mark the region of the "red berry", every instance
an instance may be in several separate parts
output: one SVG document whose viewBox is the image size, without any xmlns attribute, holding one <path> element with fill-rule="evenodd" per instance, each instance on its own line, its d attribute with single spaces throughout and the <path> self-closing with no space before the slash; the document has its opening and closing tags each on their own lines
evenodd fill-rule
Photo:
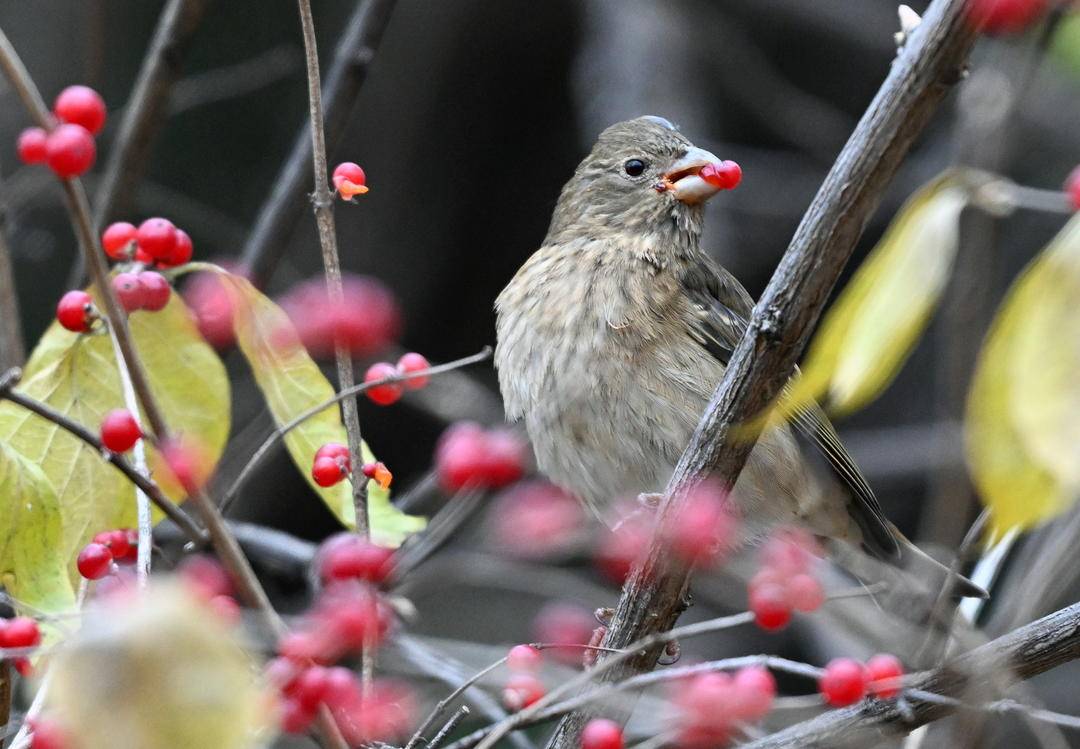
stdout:
<svg viewBox="0 0 1080 749">
<path fill-rule="evenodd" d="M 121 453 L 131 449 L 142 436 L 139 425 L 131 413 L 125 409 L 117 409 L 108 413 L 102 422 L 100 430 L 101 441 L 106 448 L 112 452 Z"/>
<path fill-rule="evenodd" d="M 123 308 L 129 313 L 142 309 L 144 305 L 146 296 L 144 287 L 136 274 L 124 272 L 116 275 L 111 281 L 114 293 Z"/>
<path fill-rule="evenodd" d="M 304 707 L 296 700 L 290 700 L 283 701 L 281 706 L 280 719 L 280 727 L 283 732 L 294 734 L 302 734 L 310 727 L 316 716 L 316 709 Z"/>
<path fill-rule="evenodd" d="M 378 461 L 365 463 L 362 465 L 361 470 L 364 476 L 376 482 L 377 485 L 383 489 L 388 489 L 392 481 L 393 475 L 382 461 Z"/>
<path fill-rule="evenodd" d="M 116 222 L 109 225 L 103 233 L 101 238 L 103 249 L 109 257 L 119 261 L 127 258 L 129 249 L 136 236 L 136 227 L 128 222 Z"/>
<path fill-rule="evenodd" d="M 295 333 L 314 356 L 333 354 L 336 344 L 343 345 L 357 357 L 367 356 L 382 350 L 399 332 L 401 321 L 400 310 L 392 294 L 387 287 L 375 279 L 364 277 L 344 277 L 343 282 L 343 298 L 339 300 L 330 298 L 323 280 L 306 282 L 298 286 L 282 299 L 282 305 L 295 325 Z"/>
<path fill-rule="evenodd" d="M 376 545 L 350 533 L 342 533 L 332 537 L 322 544 L 319 551 L 318 569 L 324 582 L 357 579 L 375 583 L 383 582 L 390 575 L 394 550 Z"/>
<path fill-rule="evenodd" d="M 173 439 L 162 444 L 159 452 L 179 484 L 190 494 L 201 489 L 209 477 L 211 469 L 211 462 L 202 447 L 196 442 L 179 439 Z"/>
<path fill-rule="evenodd" d="M 1005 34 L 1022 32 L 1048 10 L 1048 0 L 970 0 L 967 10 L 969 20 L 974 27 L 987 34 Z"/>
<path fill-rule="evenodd" d="M 178 227 L 175 231 L 175 244 L 172 251 L 167 257 L 160 259 L 160 265 L 167 267 L 172 267 L 182 265 L 187 263 L 193 258 L 193 243 L 189 235 Z"/>
<path fill-rule="evenodd" d="M 96 534 L 93 538 L 93 542 L 104 546 L 108 548 L 113 558 L 118 562 L 130 559 L 132 562 L 137 554 L 137 534 L 134 530 L 117 529 Z"/>
<path fill-rule="evenodd" d="M 397 370 L 402 373 L 410 373 L 429 369 L 431 365 L 423 355 L 413 352 L 402 355 L 397 364 Z M 403 381 L 404 388 L 415 390 L 421 389 L 428 384 L 430 376 L 418 376 Z"/>
<path fill-rule="evenodd" d="M 332 176 L 332 183 L 343 199 L 351 199 L 356 195 L 365 193 L 369 190 L 366 186 L 366 175 L 360 166 L 352 162 L 343 162 L 334 169 Z"/>
<path fill-rule="evenodd" d="M 44 163 L 46 159 L 46 146 L 48 134 L 42 127 L 30 127 L 21 132 L 17 141 L 17 156 L 26 165 Z"/>
<path fill-rule="evenodd" d="M 341 459 L 346 466 L 347 470 L 351 471 L 350 462 L 350 452 L 348 446 L 340 443 L 326 443 L 319 448 L 314 456 L 314 460 L 324 457 L 328 457 L 336 460 Z"/>
<path fill-rule="evenodd" d="M 92 167 L 96 157 L 96 146 L 92 135 L 82 125 L 72 124 L 60 124 L 49 134 L 46 143 L 46 163 L 55 174 L 63 179 L 79 176 Z"/>
<path fill-rule="evenodd" d="M 672 699 L 678 710 L 678 745 L 687 749 L 713 749 L 727 744 L 728 737 L 735 721 L 732 708 L 736 701 L 735 690 L 731 677 L 724 672 L 710 672 L 676 684 Z"/>
<path fill-rule="evenodd" d="M 143 290 L 143 303 L 142 308 L 147 311 L 159 311 L 167 305 L 171 297 L 171 288 L 165 277 L 154 271 L 142 271 L 137 274 L 138 281 Z"/>
<path fill-rule="evenodd" d="M 510 488 L 498 498 L 488 516 L 488 528 L 497 545 L 508 553 L 520 557 L 538 557 L 568 549 L 581 539 L 582 528 L 587 526 L 581 503 L 577 499 L 545 481 L 530 481 Z"/>
<path fill-rule="evenodd" d="M 436 450 L 436 465 L 441 485 L 448 491 L 458 491 L 470 483 L 477 483 L 486 455 L 486 435 L 479 425 L 469 422 L 460 422 L 449 427 L 440 438 Z"/>
<path fill-rule="evenodd" d="M 542 659 L 541 652 L 529 645 L 522 644 L 512 647 L 507 656 L 507 665 L 511 670 L 531 672 L 539 669 Z"/>
<path fill-rule="evenodd" d="M 482 467 L 482 479 L 488 488 L 499 488 L 515 482 L 523 476 L 524 470 L 526 446 L 522 438 L 512 431 L 496 429 L 487 432 L 485 442 L 486 455 Z"/>
<path fill-rule="evenodd" d="M 400 382 L 391 382 L 369 388 L 365 392 L 368 398 L 378 405 L 390 405 L 399 400 L 404 390 L 404 385 Z M 397 375 L 398 371 L 394 366 L 386 362 L 379 362 L 371 365 L 365 374 L 364 382 L 368 383 Z"/>
<path fill-rule="evenodd" d="M 761 585 L 750 589 L 749 594 L 749 606 L 759 627 L 767 631 L 775 631 L 783 628 L 789 623 L 792 615 L 792 609 L 788 601 L 785 589 L 779 585 Z"/>
<path fill-rule="evenodd" d="M 178 241 L 176 227 L 168 219 L 157 217 L 147 219 L 140 224 L 137 230 L 136 239 L 138 246 L 152 258 L 157 261 L 166 260 L 173 255 Z"/>
<path fill-rule="evenodd" d="M 52 720 L 39 718 L 33 718 L 32 730 L 30 734 L 29 749 L 66 749 L 71 745 L 66 731 L 56 722 Z"/>
<path fill-rule="evenodd" d="M 233 589 L 229 576 L 219 562 L 210 556 L 196 554 L 184 558 L 177 567 L 177 573 L 183 582 L 204 599 L 209 600 L 219 596 L 231 596 Z"/>
<path fill-rule="evenodd" d="M 867 673 L 862 664 L 850 658 L 838 658 L 829 662 L 819 680 L 819 690 L 829 704 L 836 707 L 848 706 L 860 701 L 865 696 L 867 687 Z"/>
<path fill-rule="evenodd" d="M 761 666 L 751 666 L 739 670 L 735 675 L 732 683 L 734 690 L 732 710 L 734 717 L 742 721 L 756 721 L 761 719 L 771 710 L 777 691 L 776 680 L 768 669 Z"/>
<path fill-rule="evenodd" d="M 882 699 L 892 699 L 899 695 L 901 688 L 900 680 L 904 674 L 904 669 L 902 664 L 896 656 L 889 654 L 878 654 L 869 659 L 866 665 L 866 671 L 871 693 Z"/>
<path fill-rule="evenodd" d="M 340 482 L 347 474 L 343 467 L 337 460 L 328 457 L 316 458 L 313 464 L 311 475 L 316 484 L 321 487 L 330 487 Z"/>
<path fill-rule="evenodd" d="M 819 581 L 811 575 L 804 573 L 800 573 L 787 580 L 786 585 L 789 600 L 794 610 L 802 612 L 811 612 L 817 610 L 825 602 L 825 593 Z"/>
<path fill-rule="evenodd" d="M 27 617 L 16 617 L 9 620 L 0 632 L 0 647 L 7 648 L 25 648 L 37 646 L 41 641 L 41 635 L 38 623 L 34 619 Z"/>
<path fill-rule="evenodd" d="M 77 568 L 81 576 L 89 580 L 97 580 L 107 575 L 111 568 L 113 556 L 109 548 L 99 543 L 91 543 L 84 547 L 77 557 Z"/>
<path fill-rule="evenodd" d="M 760 555 L 763 566 L 771 568 L 784 577 L 807 571 L 818 551 L 816 543 L 809 533 L 801 529 L 782 529 L 772 534 L 761 548 Z"/>
<path fill-rule="evenodd" d="M 96 317 L 93 307 L 93 299 L 87 292 L 79 290 L 73 290 L 66 293 L 60 300 L 57 307 L 57 320 L 66 329 L 75 332 L 86 332 L 90 330 L 91 323 Z"/>
<path fill-rule="evenodd" d="M 683 563 L 704 566 L 714 561 L 729 544 L 735 528 L 735 522 L 730 513 L 725 492 L 707 484 L 702 484 L 688 496 L 682 509 L 666 529 L 665 539 L 671 550 Z"/>
<path fill-rule="evenodd" d="M 742 169 L 735 161 L 725 160 L 717 163 L 708 164 L 701 169 L 699 173 L 700 178 L 711 185 L 719 189 L 732 189 L 738 186 L 742 178 Z"/>
<path fill-rule="evenodd" d="M 66 88 L 59 94 L 54 103 L 53 112 L 61 122 L 77 124 L 85 128 L 90 134 L 95 135 L 102 129 L 106 119 L 106 107 L 102 98 L 94 89 L 81 85 L 74 85 Z"/>
<path fill-rule="evenodd" d="M 621 726 L 613 721 L 601 718 L 597 718 L 589 721 L 584 727 L 581 734 L 581 749 L 623 749 L 624 745 L 623 735 Z"/>
<path fill-rule="evenodd" d="M 502 694 L 502 702 L 509 711 L 518 711 L 533 704 L 542 698 L 546 691 L 544 685 L 535 675 L 528 673 L 518 673 L 510 675 Z"/>
<path fill-rule="evenodd" d="M 1065 183 L 1063 188 L 1067 195 L 1074 210 L 1080 210 L 1080 166 L 1077 166 L 1069 175 Z"/>
</svg>

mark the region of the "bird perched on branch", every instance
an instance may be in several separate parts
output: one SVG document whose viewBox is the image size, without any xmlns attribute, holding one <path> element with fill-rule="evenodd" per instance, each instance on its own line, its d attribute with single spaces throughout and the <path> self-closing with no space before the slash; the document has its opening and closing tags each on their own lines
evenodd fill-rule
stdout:
<svg viewBox="0 0 1080 749">
<path fill-rule="evenodd" d="M 662 492 L 751 318 L 753 300 L 737 280 L 702 251 L 703 204 L 720 189 L 701 174 L 720 159 L 695 146 L 666 119 L 642 116 L 607 128 L 561 192 L 543 246 L 529 258 L 496 300 L 498 341 L 495 359 L 508 418 L 524 420 L 540 468 L 551 480 L 577 495 L 598 515 L 618 497 Z M 911 544 L 884 515 L 877 500 L 821 410 L 813 403 L 798 410 L 787 424 L 764 430 L 732 492 L 746 540 L 761 536 L 777 525 L 800 525 L 825 540 L 826 548 L 841 553 L 854 546 L 882 560 L 907 563 L 939 580 L 947 570 Z M 818 451 L 837 481 L 815 472 L 807 455 Z M 963 595 L 986 595 L 982 590 L 962 578 L 957 590 Z"/>
</svg>

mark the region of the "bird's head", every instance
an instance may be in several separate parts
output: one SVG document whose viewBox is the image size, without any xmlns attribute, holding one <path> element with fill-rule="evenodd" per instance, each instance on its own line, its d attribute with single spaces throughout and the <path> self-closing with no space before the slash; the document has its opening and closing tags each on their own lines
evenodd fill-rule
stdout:
<svg viewBox="0 0 1080 749">
<path fill-rule="evenodd" d="M 549 230 L 549 242 L 573 235 L 618 231 L 640 236 L 656 234 L 678 241 L 682 238 L 695 242 L 700 235 L 704 202 L 722 188 L 699 177 L 702 168 L 720 161 L 714 154 L 696 147 L 667 120 L 653 116 L 645 116 L 612 125 L 602 132 L 591 152 L 581 163 L 562 191 Z"/>
</svg>

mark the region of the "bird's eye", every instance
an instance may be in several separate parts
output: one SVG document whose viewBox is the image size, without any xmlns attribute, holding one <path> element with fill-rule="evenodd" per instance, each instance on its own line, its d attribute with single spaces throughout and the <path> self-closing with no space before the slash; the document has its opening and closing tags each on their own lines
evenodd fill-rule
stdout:
<svg viewBox="0 0 1080 749">
<path fill-rule="evenodd" d="M 624 164 L 624 170 L 626 174 L 632 177 L 640 176 L 644 171 L 646 167 L 645 162 L 639 159 L 629 159 Z"/>
</svg>

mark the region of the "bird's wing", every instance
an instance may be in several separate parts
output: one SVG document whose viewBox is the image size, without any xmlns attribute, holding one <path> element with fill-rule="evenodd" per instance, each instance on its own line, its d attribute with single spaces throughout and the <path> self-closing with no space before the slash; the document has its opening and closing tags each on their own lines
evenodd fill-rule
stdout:
<svg viewBox="0 0 1080 749">
<path fill-rule="evenodd" d="M 745 331 L 753 308 L 753 300 L 739 282 L 728 271 L 706 258 L 701 262 L 693 263 L 683 272 L 680 281 L 694 313 L 695 322 L 690 334 L 717 359 L 726 365 Z M 867 550 L 880 557 L 895 558 L 900 553 L 891 526 L 873 492 L 824 413 L 816 403 L 810 402 L 797 407 L 790 422 L 825 458 L 830 468 L 848 492 L 850 513 L 862 532 Z"/>
</svg>

